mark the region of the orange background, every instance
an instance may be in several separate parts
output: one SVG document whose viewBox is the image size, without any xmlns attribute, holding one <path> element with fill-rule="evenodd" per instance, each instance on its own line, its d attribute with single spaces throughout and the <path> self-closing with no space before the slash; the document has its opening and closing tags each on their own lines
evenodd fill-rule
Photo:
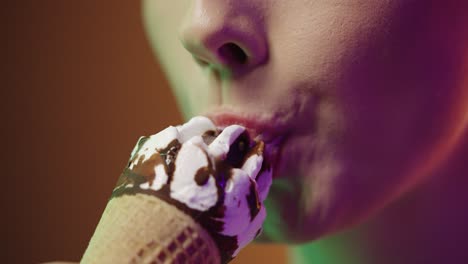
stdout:
<svg viewBox="0 0 468 264">
<path fill-rule="evenodd" d="M 119 174 L 139 136 L 152 134 L 169 125 L 180 123 L 182 119 L 169 88 L 151 51 L 142 27 L 139 1 L 108 0 L 104 1 L 36 1 L 31 0 L 3 3 L 2 17 L 7 28 L 3 33 L 2 42 L 6 54 L 3 58 L 2 112 L 5 114 L 2 135 L 4 145 L 3 158 L 6 170 L 3 176 L 6 180 L 2 194 L 2 203 L 5 208 L 2 223 L 6 248 L 2 263 L 35 263 L 56 260 L 78 261 L 84 251 L 105 206 Z M 279 246 L 249 246 L 237 259 L 237 263 L 284 263 L 286 258 L 285 248 Z"/>
</svg>

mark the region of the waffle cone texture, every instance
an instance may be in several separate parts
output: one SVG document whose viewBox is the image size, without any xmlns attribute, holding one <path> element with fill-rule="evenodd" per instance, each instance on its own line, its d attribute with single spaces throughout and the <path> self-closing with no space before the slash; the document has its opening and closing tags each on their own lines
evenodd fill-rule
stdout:
<svg viewBox="0 0 468 264">
<path fill-rule="evenodd" d="M 216 264 L 220 263 L 220 256 L 218 248 L 213 240 L 205 230 L 189 216 L 170 204 L 154 196 L 140 193 L 133 195 L 125 195 L 113 198 L 109 201 L 99 223 L 80 263 L 127 263 L 199 263 Z"/>
</svg>

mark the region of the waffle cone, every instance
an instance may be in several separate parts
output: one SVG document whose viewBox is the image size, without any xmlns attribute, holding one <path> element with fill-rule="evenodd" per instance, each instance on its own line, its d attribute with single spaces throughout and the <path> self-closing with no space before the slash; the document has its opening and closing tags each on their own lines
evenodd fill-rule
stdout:
<svg viewBox="0 0 468 264">
<path fill-rule="evenodd" d="M 216 264 L 220 263 L 220 255 L 217 247 L 210 235 L 197 223 L 189 216 L 170 204 L 154 196 L 145 194 L 138 194 L 134 195 L 125 195 L 111 199 L 108 204 L 80 263 L 193 263 L 211 263 Z"/>
</svg>

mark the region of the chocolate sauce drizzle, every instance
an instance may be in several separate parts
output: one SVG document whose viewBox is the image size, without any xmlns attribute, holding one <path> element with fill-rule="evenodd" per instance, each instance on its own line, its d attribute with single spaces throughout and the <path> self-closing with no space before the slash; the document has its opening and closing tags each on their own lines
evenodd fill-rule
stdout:
<svg viewBox="0 0 468 264">
<path fill-rule="evenodd" d="M 194 177 L 195 182 L 199 185 L 201 186 L 205 185 L 208 181 L 211 174 L 211 172 L 209 168 L 207 167 L 203 167 L 199 169 L 198 169 Z"/>
<path fill-rule="evenodd" d="M 244 159 L 252 146 L 249 145 L 250 139 L 248 133 L 245 131 L 234 141 L 230 148 L 228 153 L 227 154 L 225 162 L 226 162 L 235 168 L 239 168 L 242 166 Z"/>
<path fill-rule="evenodd" d="M 221 160 L 216 160 L 214 166 L 214 171 L 212 171 L 213 165 L 210 160 L 208 166 L 199 169 L 196 173 L 194 177 L 195 182 L 201 186 L 207 183 L 211 175 L 215 176 L 218 196 L 216 204 L 206 211 L 200 211 L 189 207 L 183 203 L 171 198 L 170 193 L 170 186 L 176 166 L 175 162 L 178 152 L 181 147 L 181 143 L 176 139 L 170 142 L 166 148 L 156 150 L 157 152 L 144 162 L 145 157 L 136 155 L 130 159 L 129 163 L 120 176 L 110 199 L 126 195 L 135 195 L 140 193 L 154 196 L 174 206 L 183 212 L 189 215 L 209 232 L 212 238 L 215 240 L 220 252 L 222 263 L 226 263 L 232 260 L 232 255 L 238 247 L 237 236 L 227 236 L 220 234 L 224 229 L 224 222 L 221 220 L 224 218 L 226 209 L 224 205 L 225 195 L 225 187 L 228 180 L 232 177 L 231 168 L 240 168 L 245 161 L 251 156 L 256 154 L 261 155 L 264 148 L 263 142 L 257 142 L 251 141 L 248 134 L 245 131 L 232 145 L 225 161 Z M 151 185 L 157 176 L 154 171 L 154 167 L 162 163 L 168 176 L 168 181 L 160 189 L 156 191 L 152 189 L 140 189 L 140 184 L 147 182 Z M 249 192 L 246 198 L 250 211 L 250 220 L 252 221 L 258 213 L 261 207 L 258 195 L 255 189 L 255 182 L 251 179 Z M 203 139 L 207 145 L 212 142 L 217 135 L 213 130 L 203 135 Z M 148 138 L 148 137 L 141 137 L 137 144 L 139 151 Z M 136 161 L 136 164 L 130 170 L 130 164 Z M 259 175 L 264 168 L 263 164 Z"/>
<path fill-rule="evenodd" d="M 249 193 L 246 197 L 250 211 L 251 222 L 253 220 L 258 213 L 259 213 L 261 206 L 259 199 L 258 194 L 255 188 L 255 183 L 251 178 L 250 180 L 250 184 Z"/>
</svg>

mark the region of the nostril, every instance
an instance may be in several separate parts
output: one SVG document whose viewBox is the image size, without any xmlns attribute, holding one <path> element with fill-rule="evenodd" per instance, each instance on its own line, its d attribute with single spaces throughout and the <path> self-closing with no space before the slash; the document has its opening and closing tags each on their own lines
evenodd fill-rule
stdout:
<svg viewBox="0 0 468 264">
<path fill-rule="evenodd" d="M 227 43 L 225 44 L 224 44 L 218 49 L 218 53 L 222 60 L 229 64 L 239 64 L 241 65 L 246 63 L 248 58 L 246 53 L 239 46 L 234 43 Z"/>
</svg>

